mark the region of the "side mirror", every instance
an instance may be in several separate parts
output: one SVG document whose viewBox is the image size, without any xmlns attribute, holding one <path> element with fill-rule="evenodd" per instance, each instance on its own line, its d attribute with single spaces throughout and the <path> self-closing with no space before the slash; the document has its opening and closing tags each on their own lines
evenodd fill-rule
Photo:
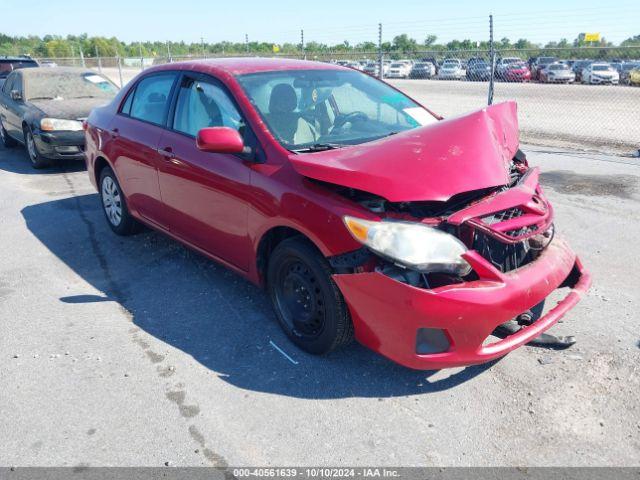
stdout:
<svg viewBox="0 0 640 480">
<path fill-rule="evenodd" d="M 22 96 L 20 92 L 17 90 L 11 90 L 10 95 L 11 99 L 15 101 L 20 101 L 22 100 Z"/>
<path fill-rule="evenodd" d="M 202 151 L 216 153 L 233 153 L 235 154 L 244 152 L 244 143 L 242 138 L 237 130 L 227 127 L 207 127 L 198 131 L 196 142 L 197 148 Z"/>
</svg>

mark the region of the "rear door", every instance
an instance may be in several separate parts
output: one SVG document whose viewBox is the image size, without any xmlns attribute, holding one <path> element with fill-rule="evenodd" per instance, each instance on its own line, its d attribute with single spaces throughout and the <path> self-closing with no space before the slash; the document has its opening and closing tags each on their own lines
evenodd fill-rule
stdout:
<svg viewBox="0 0 640 480">
<path fill-rule="evenodd" d="M 158 152 L 158 144 L 166 123 L 173 86 L 178 76 L 176 72 L 157 72 L 142 78 L 129 93 L 110 127 L 111 142 L 109 155 L 113 160 L 117 176 L 128 201 L 131 209 L 147 220 L 164 228 L 168 227 L 162 220 L 162 203 L 158 179 L 158 166 L 164 161 Z"/>
<path fill-rule="evenodd" d="M 251 143 L 253 138 L 234 102 L 221 83 L 211 77 L 188 72 L 182 76 L 177 88 L 168 129 L 161 138 L 159 150 L 163 152 L 164 159 L 159 169 L 159 181 L 166 214 L 165 222 L 170 225 L 171 230 L 186 241 L 243 270 L 248 270 L 248 254 L 251 248 L 247 227 L 248 207 L 247 198 L 250 181 L 250 167 L 239 155 L 204 152 L 197 149 L 195 137 L 202 127 L 225 126 L 239 130 L 245 139 L 245 143 Z"/>
</svg>

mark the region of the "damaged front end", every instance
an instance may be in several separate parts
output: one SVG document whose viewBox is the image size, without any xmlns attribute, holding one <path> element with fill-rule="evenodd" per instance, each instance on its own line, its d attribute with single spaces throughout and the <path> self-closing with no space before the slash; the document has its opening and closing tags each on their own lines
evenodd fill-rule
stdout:
<svg viewBox="0 0 640 480">
<path fill-rule="evenodd" d="M 379 219 L 379 223 L 421 225 L 450 236 L 463 246 L 459 256 L 469 268 L 457 265 L 442 268 L 442 261 L 421 262 L 406 252 L 389 254 L 403 249 L 384 250 L 385 245 L 393 245 L 395 239 L 387 234 L 376 244 L 365 241 L 368 231 L 359 231 L 347 223 L 347 228 L 365 245 L 358 251 L 330 258 L 335 273 L 334 278 L 349 305 L 358 339 L 362 343 L 403 365 L 418 369 L 434 369 L 481 363 L 497 358 L 522 345 L 540 337 L 539 342 L 559 347 L 571 345 L 572 338 L 556 338 L 543 334 L 577 303 L 590 284 L 590 276 L 564 240 L 556 235 L 552 208 L 539 185 L 538 168 L 529 168 L 523 154 L 518 150 L 509 167 L 509 182 L 505 185 L 456 194 L 445 201 L 413 201 L 391 202 L 380 196 L 347 187 L 325 185 L 336 193 L 362 206 Z M 540 315 L 544 301 L 556 288 L 570 288 L 568 295 L 546 314 Z"/>
<path fill-rule="evenodd" d="M 498 357 L 540 336 L 574 306 L 590 284 L 590 277 L 564 240 L 555 235 L 553 211 L 539 186 L 537 169 L 525 169 L 512 184 L 496 190 L 462 197 L 436 205 L 380 202 L 373 204 L 370 196 L 352 198 L 384 218 L 385 222 L 415 222 L 450 235 L 466 247 L 461 256 L 469 267 L 458 274 L 446 271 L 416 269 L 367 247 L 329 259 L 336 273 L 334 278 L 349 305 L 358 339 L 362 343 L 403 365 L 418 369 L 433 369 L 482 363 Z M 541 304 L 554 290 L 566 287 L 570 290 L 563 300 L 546 314 L 540 317 Z M 547 344 L 571 343 L 571 339 L 557 339 L 546 336 L 542 341 Z M 501 336 L 503 340 L 493 341 L 494 335 Z M 425 212 L 436 216 L 421 217 Z"/>
</svg>

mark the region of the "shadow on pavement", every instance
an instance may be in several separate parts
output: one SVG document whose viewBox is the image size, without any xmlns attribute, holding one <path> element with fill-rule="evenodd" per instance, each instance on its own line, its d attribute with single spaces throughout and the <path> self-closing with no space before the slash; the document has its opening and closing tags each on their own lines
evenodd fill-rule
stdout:
<svg viewBox="0 0 640 480">
<path fill-rule="evenodd" d="M 302 398 L 386 397 L 442 391 L 456 386 L 486 371 L 492 364 L 467 368 L 440 379 L 445 372 L 422 372 L 405 369 L 357 344 L 322 357 L 307 355 L 292 345 L 278 326 L 266 294 L 252 284 L 162 235 L 151 231 L 133 237 L 123 238 L 113 235 L 104 220 L 97 194 L 73 197 L 30 206 L 21 210 L 28 228 L 49 250 L 105 296 L 89 294 L 60 298 L 67 303 L 117 302 L 129 312 L 135 325 L 164 342 L 181 350 L 231 384 L 244 389 Z M 296 361 L 297 366 L 270 345 L 271 340 Z"/>
<path fill-rule="evenodd" d="M 81 171 L 86 169 L 85 162 L 77 160 L 57 160 L 52 162 L 51 166 L 38 170 L 32 167 L 27 153 L 23 146 L 19 145 L 11 148 L 6 148 L 0 142 L 0 169 L 12 173 L 27 175 L 42 175 L 59 174 L 63 172 L 74 172 Z"/>
</svg>

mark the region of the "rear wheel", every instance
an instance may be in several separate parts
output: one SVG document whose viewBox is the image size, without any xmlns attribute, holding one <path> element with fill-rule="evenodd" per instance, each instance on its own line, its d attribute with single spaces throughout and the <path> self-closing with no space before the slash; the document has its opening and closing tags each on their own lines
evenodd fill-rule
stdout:
<svg viewBox="0 0 640 480">
<path fill-rule="evenodd" d="M 4 147 L 9 148 L 14 147 L 17 143 L 17 141 L 11 137 L 10 137 L 8 133 L 4 127 L 1 121 L 0 122 L 0 139 L 1 139 L 4 146 Z"/>
<path fill-rule="evenodd" d="M 24 134 L 25 144 L 31 165 L 34 169 L 42 169 L 47 167 L 50 165 L 50 161 L 41 155 L 38 150 L 36 142 L 32 132 L 30 128 L 25 127 Z"/>
<path fill-rule="evenodd" d="M 344 298 L 331 277 L 332 271 L 326 259 L 308 242 L 301 237 L 286 239 L 277 246 L 270 257 L 267 275 L 268 290 L 280 325 L 292 341 L 301 349 L 312 354 L 323 354 L 351 342 L 353 338 L 353 325 Z"/>
<path fill-rule="evenodd" d="M 131 215 L 127 207 L 126 201 L 119 184 L 112 169 L 108 167 L 104 167 L 100 174 L 99 189 L 104 213 L 110 227 L 116 234 L 124 236 L 130 235 L 136 233 L 141 230 L 141 225 Z"/>
</svg>

